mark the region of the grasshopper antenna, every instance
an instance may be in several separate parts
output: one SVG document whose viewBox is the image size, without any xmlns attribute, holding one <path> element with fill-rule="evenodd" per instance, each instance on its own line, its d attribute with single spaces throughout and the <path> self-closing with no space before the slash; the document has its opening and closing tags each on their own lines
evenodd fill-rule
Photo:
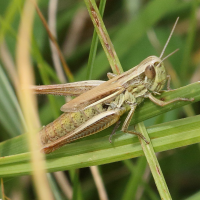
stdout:
<svg viewBox="0 0 200 200">
<path fill-rule="evenodd" d="M 175 50 L 162 59 L 160 63 L 162 62 L 172 55 L 176 53 L 179 49 L 177 49 Z"/>
<path fill-rule="evenodd" d="M 161 59 L 164 53 L 169 42 L 174 31 L 176 26 L 179 19 L 179 16 L 176 20 L 176 21 L 169 36 L 167 41 L 161 53 L 159 58 Z M 174 52 L 173 52 L 167 56 L 168 58 L 170 56 L 177 51 L 177 50 Z M 167 58 L 165 57 L 165 58 L 163 60 Z"/>
<path fill-rule="evenodd" d="M 179 49 L 176 49 L 176 50 L 172 52 L 162 59 L 157 66 L 159 66 L 160 65 L 161 66 L 160 64 L 169 57 L 177 52 Z"/>
</svg>

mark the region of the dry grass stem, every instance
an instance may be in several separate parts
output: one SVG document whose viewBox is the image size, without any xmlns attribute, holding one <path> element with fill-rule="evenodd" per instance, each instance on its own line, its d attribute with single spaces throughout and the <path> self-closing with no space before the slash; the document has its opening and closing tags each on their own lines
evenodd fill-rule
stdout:
<svg viewBox="0 0 200 200">
<path fill-rule="evenodd" d="M 104 186 L 103 181 L 100 174 L 97 166 L 91 166 L 90 169 L 94 179 L 96 185 L 100 200 L 108 200 L 108 198 L 105 187 Z"/>
<path fill-rule="evenodd" d="M 33 69 L 31 65 L 30 58 L 30 50 L 31 36 L 35 10 L 32 3 L 29 0 L 25 2 L 23 10 L 19 27 L 18 39 L 16 52 L 17 52 L 16 58 L 20 83 L 20 89 L 18 92 L 18 94 L 24 114 L 28 129 L 28 133 L 27 135 L 29 147 L 31 151 L 31 163 L 33 171 L 33 178 L 38 197 L 40 199 L 46 199 L 50 200 L 53 199 L 48 183 L 45 171 L 44 155 L 38 151 L 38 146 L 40 146 L 39 137 L 37 134 L 37 130 L 40 126 L 39 119 L 37 111 L 36 101 L 35 97 L 31 92 L 31 91 L 27 89 L 25 91 L 24 87 L 29 88 L 29 86 L 34 84 Z"/>
<path fill-rule="evenodd" d="M 63 50 L 64 54 L 66 57 L 70 57 L 75 50 L 78 43 L 81 37 L 81 34 L 85 26 L 87 19 L 89 18 L 87 10 L 84 8 L 79 8 L 69 28 L 69 30 L 64 42 L 63 46 Z"/>
<path fill-rule="evenodd" d="M 4 40 L 0 46 L 0 56 L 3 63 L 6 68 L 5 68 L 16 90 L 20 89 L 19 88 L 19 81 L 17 76 L 16 75 L 17 73 L 14 62 L 10 53 L 8 49 L 5 41 Z"/>
<path fill-rule="evenodd" d="M 73 76 L 67 64 L 61 51 L 60 50 L 59 46 L 55 38 L 52 34 L 51 31 L 50 31 L 47 23 L 39 8 L 37 4 L 34 4 L 36 10 L 45 28 L 47 32 L 49 37 L 55 46 L 55 48 L 56 48 L 60 59 L 65 71 L 66 75 L 67 75 L 70 82 L 73 82 Z"/>
<path fill-rule="evenodd" d="M 48 20 L 49 30 L 56 39 L 57 39 L 56 28 L 56 20 L 57 8 L 58 0 L 51 0 L 49 1 L 48 12 Z M 67 81 L 64 75 L 62 67 L 60 61 L 59 57 L 58 52 L 53 42 L 49 39 L 51 51 L 52 53 L 52 58 L 56 72 L 56 73 L 58 77 L 61 82 L 62 83 L 66 83 Z"/>
<path fill-rule="evenodd" d="M 64 173 L 65 172 L 59 171 L 57 172 L 55 172 L 53 173 L 55 177 L 57 182 L 62 190 L 62 191 L 68 199 L 72 199 L 72 197 L 73 191 L 71 186 L 69 182 Z"/>
</svg>

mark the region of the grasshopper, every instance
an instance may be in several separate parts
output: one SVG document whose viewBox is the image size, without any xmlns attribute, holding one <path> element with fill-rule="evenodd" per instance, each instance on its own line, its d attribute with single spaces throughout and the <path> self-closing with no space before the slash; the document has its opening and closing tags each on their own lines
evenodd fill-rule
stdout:
<svg viewBox="0 0 200 200">
<path fill-rule="evenodd" d="M 34 92 L 40 94 L 69 95 L 77 97 L 63 105 L 60 110 L 64 112 L 60 117 L 41 129 L 39 133 L 40 135 L 42 146 L 42 151 L 45 153 L 50 153 L 64 145 L 80 138 L 85 137 L 103 130 L 116 123 L 116 125 L 109 139 L 111 143 L 111 137 L 115 132 L 119 125 L 120 116 L 129 111 L 128 115 L 122 126 L 122 131 L 128 133 L 135 134 L 144 140 L 148 144 L 149 142 L 142 134 L 134 131 L 129 131 L 128 128 L 130 121 L 138 104 L 140 104 L 145 98 L 149 98 L 151 101 L 160 106 L 164 106 L 177 101 L 192 101 L 195 99 L 177 98 L 167 102 L 162 101 L 153 96 L 155 93 L 159 95 L 168 78 L 167 89 L 170 90 L 170 76 L 166 74 L 166 71 L 163 62 L 166 58 L 173 54 L 174 52 L 162 59 L 162 57 L 172 35 L 178 20 L 177 19 L 168 39 L 161 53 L 160 57 L 150 56 L 145 59 L 139 64 L 133 68 L 119 75 L 108 73 L 109 81 L 84 81 L 64 84 L 43 86 L 33 86 Z"/>
</svg>

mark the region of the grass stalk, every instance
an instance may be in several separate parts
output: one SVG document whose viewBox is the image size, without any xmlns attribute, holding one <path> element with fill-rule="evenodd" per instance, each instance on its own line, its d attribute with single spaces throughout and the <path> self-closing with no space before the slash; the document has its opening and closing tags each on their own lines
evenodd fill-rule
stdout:
<svg viewBox="0 0 200 200">
<path fill-rule="evenodd" d="M 108 60 L 113 72 L 116 74 L 121 74 L 123 71 L 119 60 L 116 53 L 113 45 L 111 41 L 108 33 L 105 26 L 98 9 L 94 0 L 85 0 L 85 3 L 86 5 L 91 18 L 96 31 L 98 35 L 103 48 Z"/>
<path fill-rule="evenodd" d="M 92 77 L 92 72 L 94 64 L 94 59 L 95 61 L 96 54 L 98 43 L 98 36 L 96 31 L 94 29 L 92 41 L 90 49 L 89 57 L 88 62 L 87 76 L 88 77 L 86 78 L 90 80 Z M 99 8 L 99 12 L 102 17 L 103 17 L 104 10 L 105 8 L 106 0 L 101 0 L 100 3 Z"/>
<path fill-rule="evenodd" d="M 18 94 L 27 125 L 27 130 L 29 134 L 27 134 L 27 139 L 31 154 L 31 167 L 33 171 L 33 178 L 38 197 L 40 199 L 49 199 L 49 200 L 53 199 L 48 183 L 44 168 L 45 163 L 43 159 L 44 159 L 42 154 L 36 150 L 39 145 L 39 140 L 36 129 L 39 125 L 37 113 L 36 102 L 33 94 L 28 90 L 29 86 L 33 84 L 33 73 L 31 63 L 29 57 L 30 50 L 31 36 L 32 29 L 34 17 L 34 10 L 33 6 L 30 1 L 26 1 L 23 8 L 22 17 L 20 22 L 19 31 L 18 35 L 19 37 L 17 44 L 17 53 L 16 58 L 17 62 L 18 72 L 20 83 L 20 89 L 18 92 Z"/>
<path fill-rule="evenodd" d="M 154 178 L 155 182 L 156 185 L 161 198 L 162 199 L 168 200 L 172 199 L 169 191 L 164 177 L 158 161 L 154 150 L 152 145 L 147 145 L 144 141 L 139 138 L 142 145 L 142 148 L 145 155 L 150 168 L 152 174 Z M 135 126 L 136 130 L 137 131 L 143 134 L 148 141 L 150 141 L 150 139 L 146 129 L 143 123 L 144 122 L 141 122 Z"/>
</svg>

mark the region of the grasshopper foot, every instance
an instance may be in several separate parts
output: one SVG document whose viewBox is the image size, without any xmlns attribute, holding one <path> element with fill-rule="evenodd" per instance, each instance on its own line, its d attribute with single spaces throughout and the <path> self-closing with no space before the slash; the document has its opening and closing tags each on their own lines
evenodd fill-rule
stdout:
<svg viewBox="0 0 200 200">
<path fill-rule="evenodd" d="M 145 144 L 147 144 L 151 143 L 139 132 L 134 131 L 130 131 L 126 130 L 127 131 L 123 131 L 127 133 L 136 135 L 142 139 L 147 143 Z"/>
</svg>

